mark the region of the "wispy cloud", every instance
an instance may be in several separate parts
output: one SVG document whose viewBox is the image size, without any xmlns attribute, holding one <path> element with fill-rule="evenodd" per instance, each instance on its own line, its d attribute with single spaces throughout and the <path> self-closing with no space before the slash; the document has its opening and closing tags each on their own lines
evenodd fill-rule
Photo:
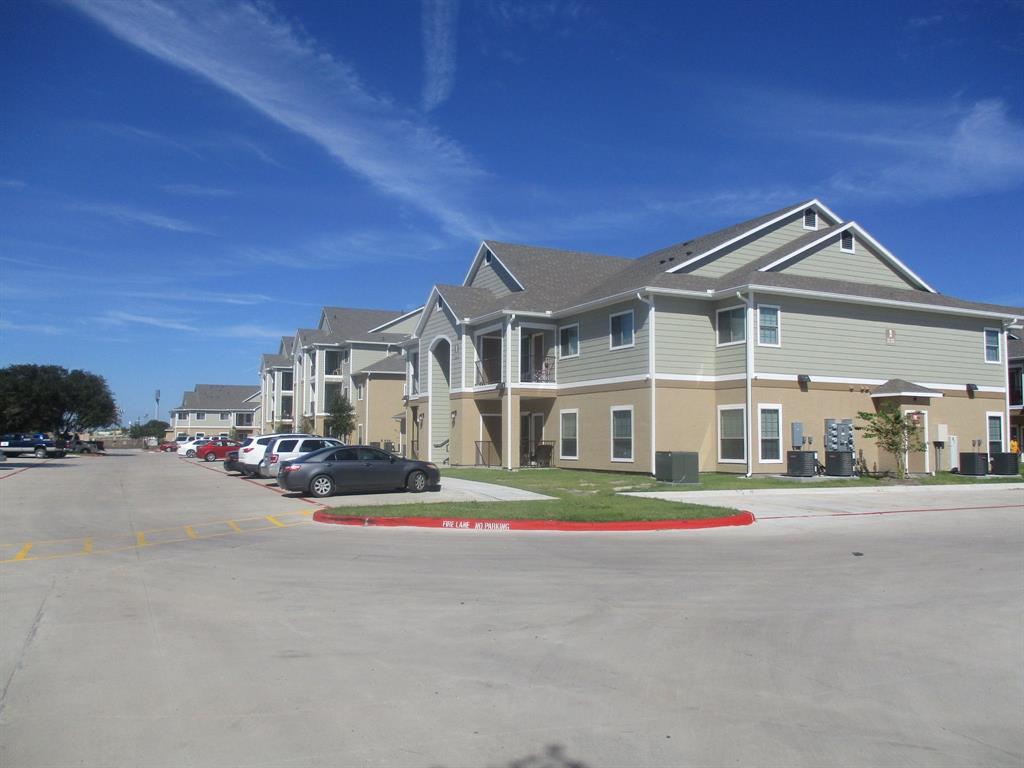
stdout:
<svg viewBox="0 0 1024 768">
<path fill-rule="evenodd" d="M 423 108 L 427 111 L 432 110 L 448 99 L 454 87 L 456 71 L 457 29 L 458 0 L 422 0 L 422 31 L 425 65 L 425 83 L 423 93 Z"/>
<path fill-rule="evenodd" d="M 48 324 L 30 323 L 16 323 L 0 319 L 0 330 L 25 332 L 28 333 L 35 333 L 54 336 L 66 333 L 67 329 Z"/>
<path fill-rule="evenodd" d="M 2 178 L 0 181 L 0 189 L 20 190 L 26 187 L 26 183 L 22 180 L 6 178 Z"/>
<path fill-rule="evenodd" d="M 73 203 L 69 207 L 73 210 L 94 214 L 115 220 L 125 224 L 139 224 L 155 228 L 184 233 L 204 233 L 202 229 L 188 222 L 152 212 L 145 211 L 122 205 L 99 203 Z"/>
<path fill-rule="evenodd" d="M 235 191 L 231 190 L 184 183 L 177 184 L 166 184 L 161 186 L 162 190 L 168 193 L 176 195 L 198 197 L 226 197 L 235 195 Z"/>
<path fill-rule="evenodd" d="M 239 249 L 239 254 L 246 262 L 281 266 L 301 270 L 313 270 L 338 267 L 347 264 L 359 264 L 378 263 L 385 259 L 390 260 L 397 256 L 406 261 L 436 261 L 438 257 L 451 243 L 444 239 L 421 231 L 401 232 L 368 229 L 349 232 L 325 234 L 289 248 L 254 246 Z"/>
<path fill-rule="evenodd" d="M 435 217 L 450 233 L 476 236 L 485 229 L 471 212 L 476 190 L 486 174 L 462 148 L 412 112 L 400 108 L 386 98 L 371 93 L 351 67 L 318 46 L 268 9 L 268 4 L 241 3 L 224 5 L 208 0 L 178 4 L 169 0 L 141 0 L 127 4 L 118 0 L 71 0 L 72 4 L 120 38 L 162 60 L 196 74 L 234 94 L 271 119 L 316 142 L 348 168 L 370 181 L 377 189 Z"/>
<path fill-rule="evenodd" d="M 157 132 L 131 125 L 119 123 L 95 123 L 101 130 L 112 135 L 137 141 L 141 141 L 176 150 L 197 158 L 201 157 L 200 153 L 191 145 Z"/>
<path fill-rule="evenodd" d="M 116 310 L 109 310 L 94 319 L 99 323 L 109 326 L 139 326 L 191 333 L 201 333 L 207 337 L 259 339 L 267 338 L 278 339 L 282 336 L 289 335 L 292 331 L 253 324 L 239 324 L 223 325 L 217 324 L 206 326 L 197 323 L 139 314 Z"/>
</svg>

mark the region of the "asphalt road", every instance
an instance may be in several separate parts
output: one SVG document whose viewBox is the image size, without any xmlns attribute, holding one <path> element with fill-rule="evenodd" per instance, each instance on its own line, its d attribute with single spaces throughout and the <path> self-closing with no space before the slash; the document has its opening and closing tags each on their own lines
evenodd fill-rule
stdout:
<svg viewBox="0 0 1024 768">
<path fill-rule="evenodd" d="M 43 462 L 17 474 L 0 466 L 0 766 L 512 766 L 534 768 L 645 766 L 1015 766 L 1024 763 L 1024 566 L 1024 507 L 1019 494 L 979 489 L 959 511 L 765 519 L 750 527 L 651 534 L 564 534 L 350 528 L 309 523 L 311 505 L 167 456 L 127 456 Z M 932 508 L 953 507 L 941 488 L 926 500 Z"/>
</svg>

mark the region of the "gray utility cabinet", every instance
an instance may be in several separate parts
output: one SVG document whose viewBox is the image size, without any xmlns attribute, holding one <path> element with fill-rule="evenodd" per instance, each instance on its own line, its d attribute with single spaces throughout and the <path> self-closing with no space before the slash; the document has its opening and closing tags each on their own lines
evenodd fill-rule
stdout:
<svg viewBox="0 0 1024 768">
<path fill-rule="evenodd" d="M 959 465 L 960 467 L 960 474 L 972 476 L 986 476 L 988 467 L 988 456 L 986 453 L 974 452 L 961 452 Z"/>
<path fill-rule="evenodd" d="M 656 455 L 655 466 L 655 477 L 657 481 L 677 483 L 699 483 L 699 467 L 698 452 L 658 451 Z"/>
<path fill-rule="evenodd" d="M 827 451 L 825 464 L 827 476 L 849 477 L 853 475 L 854 469 L 853 453 L 849 451 Z"/>
<path fill-rule="evenodd" d="M 1009 476 L 1015 475 L 1019 473 L 1020 460 L 1018 453 L 1000 452 L 991 453 L 991 471 L 992 475 Z"/>
</svg>

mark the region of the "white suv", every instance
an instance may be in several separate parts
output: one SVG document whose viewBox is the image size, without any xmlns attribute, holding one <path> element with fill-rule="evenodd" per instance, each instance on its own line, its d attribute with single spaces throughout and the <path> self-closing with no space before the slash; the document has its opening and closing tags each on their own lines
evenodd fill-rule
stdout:
<svg viewBox="0 0 1024 768">
<path fill-rule="evenodd" d="M 280 433 L 251 437 L 247 437 L 240 446 L 238 458 L 243 476 L 257 477 L 259 463 L 264 456 L 267 448 L 275 439 L 283 437 L 314 437 L 305 433 Z"/>
<path fill-rule="evenodd" d="M 197 448 L 209 442 L 209 438 L 201 437 L 194 437 L 180 444 L 176 451 L 176 455 L 190 458 L 195 457 Z"/>
<path fill-rule="evenodd" d="M 258 466 L 259 476 L 267 478 L 277 478 L 279 463 L 293 460 L 305 454 L 331 446 L 340 447 L 344 445 L 342 441 L 332 438 L 311 437 L 307 438 L 291 437 L 282 437 L 275 440 L 270 444 Z"/>
</svg>

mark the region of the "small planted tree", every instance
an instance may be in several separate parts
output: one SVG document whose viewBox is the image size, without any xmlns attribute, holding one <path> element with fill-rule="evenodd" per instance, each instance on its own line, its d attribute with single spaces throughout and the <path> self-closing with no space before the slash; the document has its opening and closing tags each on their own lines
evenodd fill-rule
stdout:
<svg viewBox="0 0 1024 768">
<path fill-rule="evenodd" d="M 315 426 L 315 422 L 313 418 L 309 416 L 303 416 L 299 422 L 299 431 L 312 434 Z"/>
<path fill-rule="evenodd" d="M 858 417 L 867 423 L 860 425 L 856 425 L 855 429 L 862 431 L 865 437 L 872 438 L 880 449 L 892 455 L 896 461 L 898 479 L 905 479 L 907 475 L 907 458 L 909 453 L 923 451 L 925 447 L 918 425 L 894 403 L 885 403 L 875 412 L 859 412 Z"/>
<path fill-rule="evenodd" d="M 351 434 L 355 427 L 355 416 L 353 407 L 346 396 L 339 393 L 330 404 L 329 413 L 325 421 L 329 433 L 346 439 Z"/>
</svg>

